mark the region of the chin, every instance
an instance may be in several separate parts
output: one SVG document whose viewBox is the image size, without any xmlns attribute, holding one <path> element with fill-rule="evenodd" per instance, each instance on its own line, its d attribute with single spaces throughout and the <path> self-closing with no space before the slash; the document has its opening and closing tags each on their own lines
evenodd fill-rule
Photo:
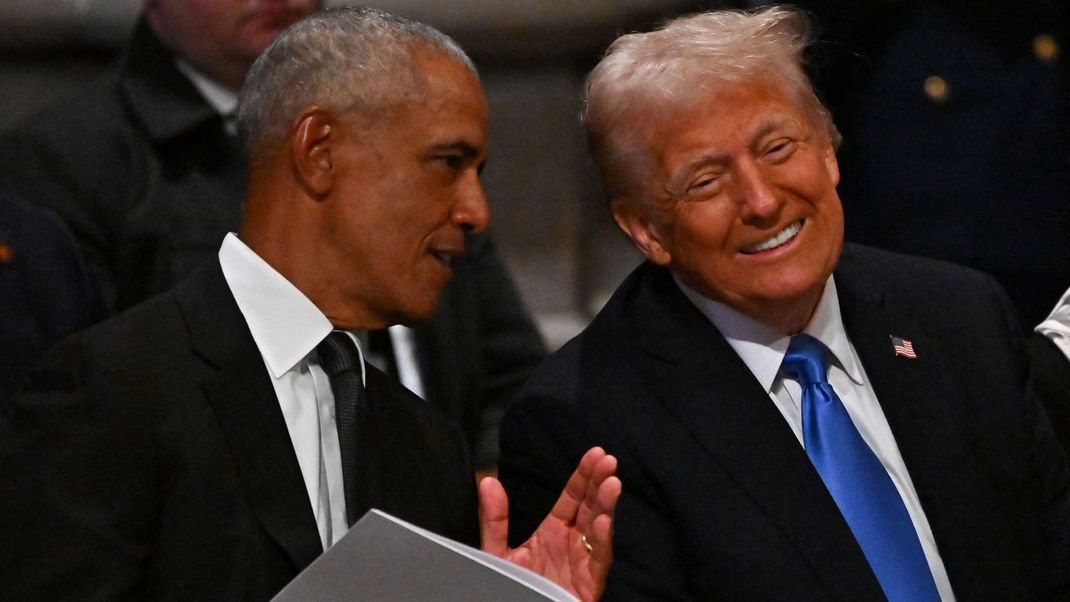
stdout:
<svg viewBox="0 0 1070 602">
<path fill-rule="evenodd" d="M 395 316 L 395 323 L 411 327 L 419 326 L 429 320 L 434 314 L 437 307 L 437 296 L 431 302 L 409 307 Z"/>
<path fill-rule="evenodd" d="M 801 262 L 797 261 L 794 265 L 775 270 L 757 271 L 751 274 L 748 287 L 754 297 L 781 300 L 805 296 L 816 289 L 820 292 L 832 270 L 816 261 Z"/>
</svg>

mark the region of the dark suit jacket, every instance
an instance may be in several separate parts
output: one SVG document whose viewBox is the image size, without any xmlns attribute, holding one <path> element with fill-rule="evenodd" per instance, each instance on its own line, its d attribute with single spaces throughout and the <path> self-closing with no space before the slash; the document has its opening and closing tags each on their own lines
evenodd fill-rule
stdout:
<svg viewBox="0 0 1070 602">
<path fill-rule="evenodd" d="M 666 270 L 646 264 L 634 271 L 587 330 L 554 355 L 539 370 L 503 423 L 501 472 L 512 501 L 513 526 L 522 534 L 545 512 L 572 465 L 588 446 L 598 444 L 617 456 L 623 491 L 615 522 L 615 558 L 605 599 L 880 600 L 884 596 L 849 530 L 793 433 L 766 393 L 714 326 L 684 297 Z M 844 324 L 877 394 L 923 505 L 955 592 L 960 600 L 1052 599 L 1070 594 L 1070 473 L 1042 412 L 1022 395 L 1027 369 L 1015 335 L 1017 325 L 999 289 L 986 277 L 943 263 L 914 259 L 847 245 L 835 275 Z M 889 334 L 911 339 L 919 357 L 915 360 L 894 356 Z"/>
<path fill-rule="evenodd" d="M 201 265 L 214 262 L 224 234 L 238 230 L 247 169 L 232 139 L 224 133 L 220 117 L 174 64 L 174 58 L 143 21 L 137 25 L 128 46 L 112 70 L 74 98 L 21 121 L 0 135 L 0 184 L 52 210 L 66 222 L 85 255 L 94 283 L 103 293 L 109 312 L 122 310 L 171 288 Z M 492 467 L 497 461 L 498 425 L 507 406 L 547 351 L 493 245 L 485 235 L 473 240 L 468 255 L 455 266 L 455 276 L 443 295 L 438 311 L 418 333 L 419 361 L 429 400 L 449 415 L 465 432 L 478 467 Z"/>
<path fill-rule="evenodd" d="M 278 402 L 262 359 L 216 263 L 170 292 L 58 345 L 24 393 L 4 409 L 0 441 L 0 598 L 254 599 L 270 598 L 322 551 L 309 499 Z M 440 533 L 472 544 L 478 540 L 474 488 L 462 436 L 438 412 L 375 370 L 368 370 L 367 389 L 373 412 L 359 428 L 363 495 L 368 504 Z"/>
<path fill-rule="evenodd" d="M 1052 341 L 1042 334 L 1034 333 L 1027 340 L 1027 346 L 1032 361 L 1031 384 L 1038 398 L 1042 401 L 1052 423 L 1053 428 L 1065 450 L 1070 454 L 1070 361 Z"/>
<path fill-rule="evenodd" d="M 62 337 L 88 325 L 103 313 L 96 292 L 91 286 L 78 248 L 62 221 L 51 212 L 0 192 L 0 402 L 13 395 L 24 374 L 45 348 Z"/>
</svg>

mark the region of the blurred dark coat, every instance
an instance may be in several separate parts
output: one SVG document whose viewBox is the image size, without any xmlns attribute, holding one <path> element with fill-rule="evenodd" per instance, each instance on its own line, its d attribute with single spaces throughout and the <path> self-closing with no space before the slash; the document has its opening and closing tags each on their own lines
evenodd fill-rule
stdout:
<svg viewBox="0 0 1070 602">
<path fill-rule="evenodd" d="M 103 311 L 95 291 L 90 285 L 79 249 L 61 220 L 47 210 L 21 201 L 9 195 L 0 194 L 0 403 L 12 395 L 28 369 L 46 348 L 61 337 L 88 325 L 101 317 Z"/>
</svg>

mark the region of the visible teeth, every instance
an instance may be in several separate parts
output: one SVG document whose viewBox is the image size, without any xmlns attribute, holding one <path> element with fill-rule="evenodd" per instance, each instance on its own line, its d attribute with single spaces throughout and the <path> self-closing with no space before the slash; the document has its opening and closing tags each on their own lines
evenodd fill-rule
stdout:
<svg viewBox="0 0 1070 602">
<path fill-rule="evenodd" d="M 745 254 L 751 254 L 769 250 L 776 248 L 784 244 L 793 238 L 799 231 L 802 224 L 802 220 L 798 220 L 787 227 L 772 237 L 763 242 L 753 246 L 745 248 L 741 251 Z"/>
</svg>

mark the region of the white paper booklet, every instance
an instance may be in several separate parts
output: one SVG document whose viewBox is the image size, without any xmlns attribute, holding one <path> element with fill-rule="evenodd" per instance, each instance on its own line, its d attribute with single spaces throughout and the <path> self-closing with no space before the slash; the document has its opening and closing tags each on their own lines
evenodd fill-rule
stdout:
<svg viewBox="0 0 1070 602">
<path fill-rule="evenodd" d="M 373 508 L 358 521 L 341 540 L 318 558 L 273 599 L 277 602 L 363 600 L 390 601 L 488 601 L 577 602 L 576 598 L 556 584 L 535 573 L 466 545 L 428 531 Z"/>
</svg>

